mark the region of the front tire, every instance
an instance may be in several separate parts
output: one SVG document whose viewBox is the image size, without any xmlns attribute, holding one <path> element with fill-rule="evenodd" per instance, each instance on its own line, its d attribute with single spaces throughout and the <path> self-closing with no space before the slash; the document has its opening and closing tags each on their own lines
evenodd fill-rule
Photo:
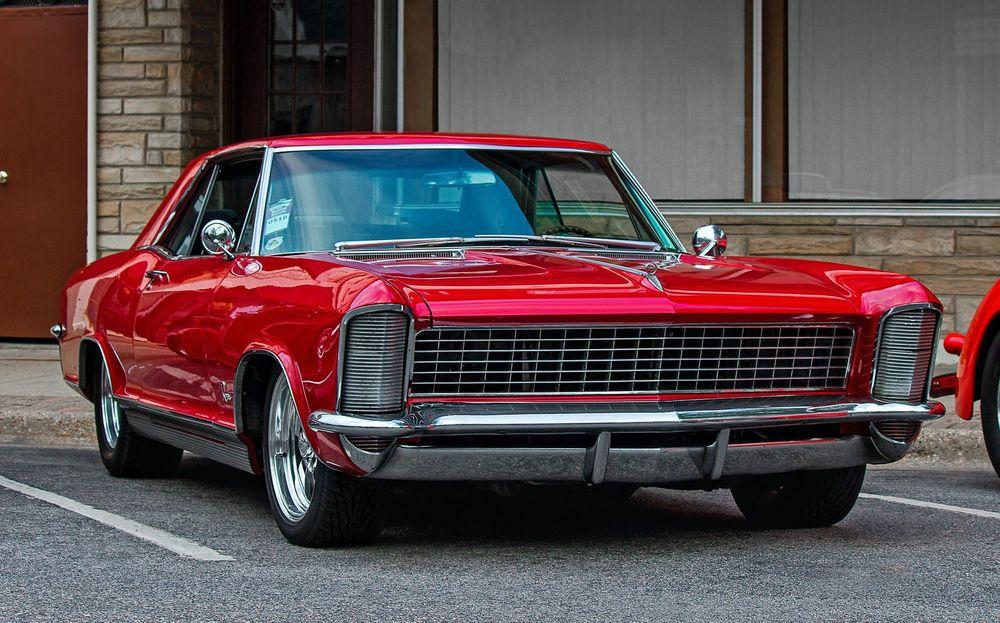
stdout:
<svg viewBox="0 0 1000 623">
<path fill-rule="evenodd" d="M 980 386 L 981 390 L 981 412 L 982 426 L 985 444 L 991 462 L 998 476 L 1000 476 L 1000 334 L 991 343 L 984 365 Z"/>
<path fill-rule="evenodd" d="M 302 421 L 296 408 L 285 376 L 279 370 L 271 378 L 267 395 L 267 426 L 262 436 L 266 486 L 272 513 L 280 530 L 287 540 L 296 545 L 315 547 L 358 544 L 372 540 L 380 533 L 385 513 L 385 493 L 379 484 L 346 475 L 328 467 L 319 460 L 305 434 Z"/>
<path fill-rule="evenodd" d="M 99 448 L 103 464 L 112 476 L 125 478 L 144 477 L 165 477 L 174 473 L 182 457 L 183 450 L 157 441 L 140 436 L 129 426 L 127 418 L 113 395 L 109 373 L 102 360 L 95 372 L 94 395 L 95 422 Z"/>
<path fill-rule="evenodd" d="M 832 526 L 845 518 L 855 505 L 865 477 L 866 465 L 848 468 L 797 472 L 756 477 L 745 481 L 732 489 L 733 498 L 746 519 L 755 526 L 766 528 L 811 528 Z"/>
</svg>

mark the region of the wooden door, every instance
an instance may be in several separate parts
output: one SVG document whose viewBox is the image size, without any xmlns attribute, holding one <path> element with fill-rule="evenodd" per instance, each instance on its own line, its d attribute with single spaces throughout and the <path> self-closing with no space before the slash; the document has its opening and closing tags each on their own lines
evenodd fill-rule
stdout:
<svg viewBox="0 0 1000 623">
<path fill-rule="evenodd" d="M 87 6 L 0 9 L 0 115 L 0 171 L 6 172 L 6 182 L 0 185 L 0 284 L 4 301 L 0 308 L 0 338 L 48 338 L 48 328 L 59 319 L 61 290 L 69 275 L 86 262 L 86 170 L 87 160 L 86 127 Z"/>
</svg>

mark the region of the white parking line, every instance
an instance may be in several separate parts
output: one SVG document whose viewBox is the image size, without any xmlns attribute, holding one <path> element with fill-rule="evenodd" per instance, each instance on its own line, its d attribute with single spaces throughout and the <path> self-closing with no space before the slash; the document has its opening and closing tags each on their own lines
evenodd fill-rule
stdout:
<svg viewBox="0 0 1000 623">
<path fill-rule="evenodd" d="M 233 561 L 232 557 L 184 538 L 150 526 L 98 509 L 63 496 L 40 489 L 0 476 L 0 486 L 25 495 L 54 505 L 78 514 L 128 534 L 144 540 L 183 557 L 204 561 Z"/>
<path fill-rule="evenodd" d="M 988 518 L 1000 519 L 1000 512 L 988 511 L 937 503 L 883 495 L 861 493 L 859 497 L 879 500 L 894 503 L 953 512 Z"/>
</svg>

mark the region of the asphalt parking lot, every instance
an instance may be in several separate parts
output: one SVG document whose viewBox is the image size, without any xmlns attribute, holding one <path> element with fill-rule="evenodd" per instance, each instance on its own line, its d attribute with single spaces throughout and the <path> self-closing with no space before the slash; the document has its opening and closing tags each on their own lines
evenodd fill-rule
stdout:
<svg viewBox="0 0 1000 623">
<path fill-rule="evenodd" d="M 745 525 L 727 492 L 682 492 L 642 489 L 625 503 L 601 507 L 505 497 L 471 488 L 405 489 L 394 493 L 394 512 L 385 536 L 375 545 L 343 550 L 308 550 L 286 544 L 271 521 L 261 480 L 188 455 L 176 477 L 163 480 L 115 480 L 106 475 L 95 451 L 79 448 L 0 445 L 0 551 L 0 621 L 55 620 L 238 620 L 277 621 L 326 620 L 471 621 L 856 620 L 986 621 L 1000 618 L 1000 481 L 986 466 L 963 469 L 880 468 L 869 471 L 865 494 L 947 505 L 949 509 L 921 507 L 866 496 L 836 528 L 805 531 L 753 531 Z M 57 495 L 188 540 L 223 559 L 214 561 L 193 559 L 11 488 L 10 482 Z"/>
</svg>

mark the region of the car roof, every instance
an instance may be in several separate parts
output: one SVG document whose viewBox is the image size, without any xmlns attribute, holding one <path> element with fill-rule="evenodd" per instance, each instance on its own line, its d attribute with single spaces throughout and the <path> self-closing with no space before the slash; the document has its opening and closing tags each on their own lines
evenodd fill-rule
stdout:
<svg viewBox="0 0 1000 623">
<path fill-rule="evenodd" d="M 416 146 L 437 145 L 480 147 L 498 147 L 588 151 L 607 154 L 611 152 L 609 147 L 601 143 L 571 139 L 493 134 L 457 133 L 375 132 L 359 133 L 337 133 L 294 135 L 252 140 L 226 146 L 212 152 L 209 157 L 243 149 L 266 146 L 277 148 L 292 147 L 335 147 L 356 146 L 360 148 L 371 147 L 412 145 Z"/>
</svg>

